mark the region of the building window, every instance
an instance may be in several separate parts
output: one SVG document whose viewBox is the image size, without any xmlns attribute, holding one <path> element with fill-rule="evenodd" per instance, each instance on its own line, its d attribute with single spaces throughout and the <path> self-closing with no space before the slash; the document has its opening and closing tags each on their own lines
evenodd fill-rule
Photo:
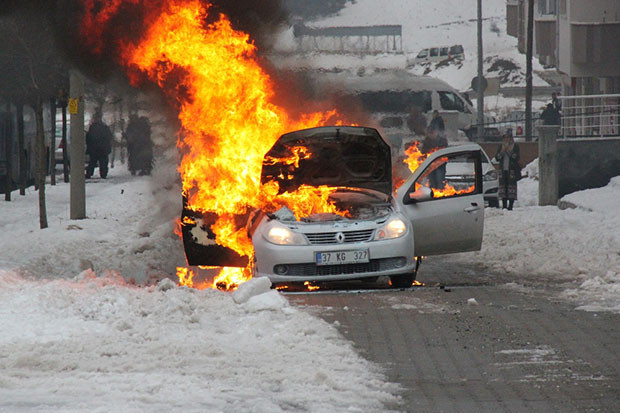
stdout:
<svg viewBox="0 0 620 413">
<path fill-rule="evenodd" d="M 539 0 L 538 3 L 538 10 L 540 15 L 554 15 L 556 14 L 557 6 L 557 0 Z"/>
</svg>

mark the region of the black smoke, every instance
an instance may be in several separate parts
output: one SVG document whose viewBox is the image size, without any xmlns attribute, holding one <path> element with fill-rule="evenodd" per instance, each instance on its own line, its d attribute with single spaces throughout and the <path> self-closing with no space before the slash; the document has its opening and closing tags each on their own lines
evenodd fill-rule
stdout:
<svg viewBox="0 0 620 413">
<path fill-rule="evenodd" d="M 58 52 L 70 66 L 78 69 L 92 80 L 103 82 L 114 76 L 124 72 L 119 65 L 121 48 L 121 43 L 138 42 L 147 29 L 154 11 L 164 8 L 168 0 L 156 0 L 126 1 L 121 4 L 117 11 L 108 21 L 100 37 L 100 47 L 97 51 L 84 38 L 80 30 L 85 14 L 85 0 L 1 0 L 0 17 L 7 16 L 14 12 L 27 10 L 33 13 L 40 14 L 51 27 L 55 37 Z M 206 25 L 218 20 L 221 13 L 225 14 L 230 20 L 234 28 L 249 34 L 251 39 L 257 46 L 259 53 L 264 53 L 270 50 L 274 33 L 287 21 L 288 15 L 280 0 L 201 0 L 205 5 L 210 4 L 204 23 Z M 104 0 L 94 0 L 95 12 L 108 2 Z"/>
</svg>

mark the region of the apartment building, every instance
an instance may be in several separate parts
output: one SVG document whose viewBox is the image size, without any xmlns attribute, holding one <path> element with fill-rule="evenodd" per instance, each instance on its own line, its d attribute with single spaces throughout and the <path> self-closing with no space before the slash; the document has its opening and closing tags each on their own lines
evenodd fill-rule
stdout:
<svg viewBox="0 0 620 413">
<path fill-rule="evenodd" d="M 556 68 L 561 77 L 562 85 L 562 94 L 568 106 L 574 109 L 565 112 L 564 134 L 578 136 L 601 135 L 618 135 L 618 114 L 620 110 L 620 0 L 534 0 L 534 54 L 544 66 Z M 507 0 L 507 32 L 518 39 L 519 51 L 525 54 L 527 37 L 527 10 L 528 0 Z"/>
</svg>

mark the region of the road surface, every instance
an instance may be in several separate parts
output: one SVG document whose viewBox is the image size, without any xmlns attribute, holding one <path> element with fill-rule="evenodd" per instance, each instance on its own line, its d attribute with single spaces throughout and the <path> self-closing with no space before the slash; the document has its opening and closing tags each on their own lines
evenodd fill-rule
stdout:
<svg viewBox="0 0 620 413">
<path fill-rule="evenodd" d="M 514 280 L 514 276 L 490 274 L 481 268 L 465 268 L 456 261 L 437 258 L 424 261 L 418 277 L 427 286 L 404 290 L 387 289 L 386 280 L 380 279 L 377 290 L 361 290 L 356 285 L 340 286 L 308 293 L 287 295 L 292 305 L 303 306 L 327 321 L 335 324 L 343 335 L 352 342 L 363 356 L 383 366 L 388 380 L 402 385 L 402 405 L 386 406 L 386 410 L 414 412 L 620 412 L 620 316 L 608 313 L 594 313 L 575 310 L 570 304 L 554 298 L 555 286 L 540 284 L 528 277 L 522 279 L 530 288 L 506 284 Z"/>
</svg>

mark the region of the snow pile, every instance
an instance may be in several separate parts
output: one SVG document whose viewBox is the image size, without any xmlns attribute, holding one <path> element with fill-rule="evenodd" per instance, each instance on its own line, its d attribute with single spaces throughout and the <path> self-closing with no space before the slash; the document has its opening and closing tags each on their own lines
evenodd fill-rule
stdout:
<svg viewBox="0 0 620 413">
<path fill-rule="evenodd" d="M 115 272 L 99 278 L 91 269 L 70 280 L 28 280 L 10 271 L 0 271 L 0 368 L 3 373 L 0 379 L 0 410 L 75 411 L 142 411 L 146 410 L 275 412 L 282 411 L 382 411 L 384 403 L 396 401 L 395 387 L 385 383 L 377 368 L 358 356 L 349 343 L 345 342 L 334 327 L 315 317 L 285 305 L 286 299 L 274 290 L 251 296 L 244 305 L 237 305 L 230 295 L 216 290 L 195 290 L 182 287 L 164 288 L 155 287 L 139 288 L 127 283 Z"/>
<path fill-rule="evenodd" d="M 576 302 L 583 310 L 620 312 L 620 201 L 620 177 L 614 177 L 606 187 L 577 192 L 566 196 L 561 200 L 574 204 L 578 208 L 561 210 L 554 206 L 538 207 L 538 181 L 527 177 L 519 181 L 519 198 L 513 211 L 489 208 L 485 212 L 484 238 L 481 251 L 456 255 L 455 259 L 474 264 L 483 264 L 496 274 L 512 274 L 517 282 L 533 285 L 559 285 L 563 289 L 559 296 Z"/>
</svg>

